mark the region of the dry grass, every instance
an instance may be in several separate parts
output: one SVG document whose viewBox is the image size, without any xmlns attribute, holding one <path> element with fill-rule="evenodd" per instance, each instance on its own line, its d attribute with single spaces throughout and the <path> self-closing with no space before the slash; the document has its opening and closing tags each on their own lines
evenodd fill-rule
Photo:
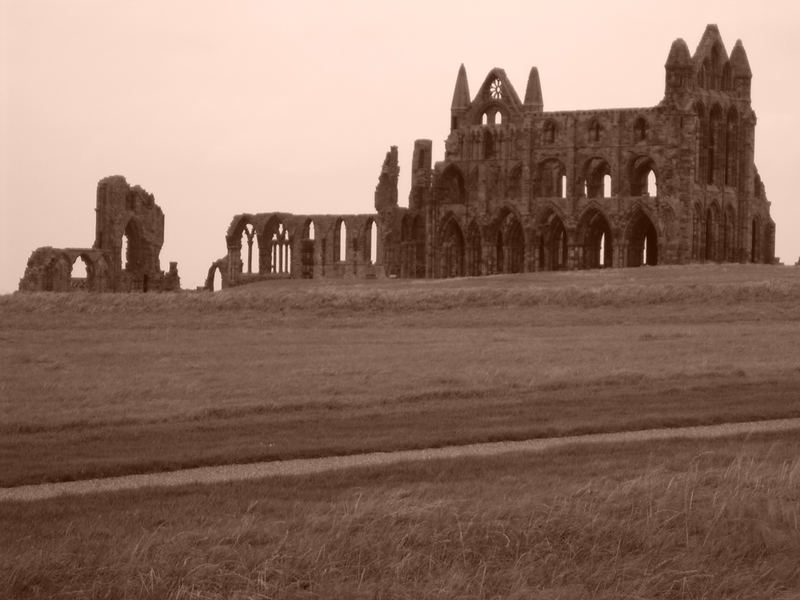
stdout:
<svg viewBox="0 0 800 600">
<path fill-rule="evenodd" d="M 800 416 L 800 269 L 774 267 L 720 266 L 567 273 L 422 282 L 271 282 L 215 294 L 143 295 L 14 295 L 0 298 L 0 485 L 170 469 L 189 466 L 650 427 Z"/>
<path fill-rule="evenodd" d="M 415 464 L 387 469 L 357 470 L 323 476 L 166 491 L 154 491 L 0 506 L 0 589 L 12 598 L 397 598 L 640 599 L 796 599 L 800 591 L 800 441 L 794 436 L 776 435 L 746 440 L 680 441 L 595 448 L 570 448 L 544 454 Z"/>
</svg>

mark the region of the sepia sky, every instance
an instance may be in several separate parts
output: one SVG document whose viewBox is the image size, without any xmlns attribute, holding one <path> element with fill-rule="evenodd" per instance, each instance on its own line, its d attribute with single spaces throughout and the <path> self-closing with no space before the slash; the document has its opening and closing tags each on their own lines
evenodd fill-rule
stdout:
<svg viewBox="0 0 800 600">
<path fill-rule="evenodd" d="M 177 260 L 184 289 L 202 285 L 211 262 L 226 254 L 224 235 L 233 214 L 245 212 L 349 213 L 373 211 L 373 194 L 383 159 L 390 145 L 400 146 L 400 203 L 406 206 L 413 139 L 433 139 L 435 161 L 443 158 L 443 141 L 449 131 L 449 109 L 458 66 L 464 62 L 473 95 L 492 67 L 503 67 L 521 97 L 531 65 L 540 68 L 545 110 L 644 107 L 656 105 L 663 97 L 665 61 L 673 39 L 683 36 L 693 53 L 708 22 L 718 24 L 728 54 L 741 37 L 753 69 L 752 100 L 757 115 L 756 160 L 777 225 L 776 254 L 788 265 L 800 258 L 800 203 L 791 191 L 800 170 L 800 3 L 793 1 L 747 2 L 710 0 L 561 2 L 435 2 L 431 0 L 310 2 L 167 0 L 0 0 L 0 294 L 15 291 L 30 253 L 39 246 L 90 247 L 94 240 L 96 184 L 103 177 L 119 173 L 152 193 L 165 214 L 166 228 L 160 266 Z"/>
</svg>

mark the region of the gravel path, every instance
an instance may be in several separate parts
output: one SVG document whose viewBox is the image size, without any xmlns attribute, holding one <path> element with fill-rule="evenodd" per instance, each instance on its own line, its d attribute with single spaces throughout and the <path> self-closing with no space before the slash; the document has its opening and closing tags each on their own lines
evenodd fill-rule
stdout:
<svg viewBox="0 0 800 600">
<path fill-rule="evenodd" d="M 56 497 L 128 490 L 144 487 L 167 487 L 201 483 L 208 484 L 291 475 L 306 475 L 348 468 L 396 464 L 401 462 L 467 457 L 481 457 L 516 452 L 540 452 L 569 445 L 576 445 L 647 441 L 680 438 L 716 438 L 750 433 L 800 431 L 800 418 L 703 426 L 669 428 L 504 442 L 485 443 L 424 449 L 351 455 L 194 468 L 176 471 L 143 474 L 68 482 L 20 486 L 0 489 L 0 501 L 32 501 Z"/>
</svg>

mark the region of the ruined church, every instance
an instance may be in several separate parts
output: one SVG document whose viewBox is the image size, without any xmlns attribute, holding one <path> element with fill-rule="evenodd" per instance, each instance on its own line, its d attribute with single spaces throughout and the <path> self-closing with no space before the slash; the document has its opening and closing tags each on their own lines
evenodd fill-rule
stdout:
<svg viewBox="0 0 800 600">
<path fill-rule="evenodd" d="M 655 107 L 545 112 L 538 69 L 531 69 L 522 99 L 502 69 L 492 69 L 472 96 L 463 64 L 458 72 L 449 116 L 450 128 L 443 159 L 434 164 L 431 140 L 416 140 L 410 169 L 412 183 L 408 207 L 399 207 L 397 187 L 399 172 L 397 148 L 392 147 L 383 164 L 375 194 L 375 213 L 356 215 L 298 215 L 281 213 L 235 215 L 226 233 L 227 254 L 210 265 L 206 287 L 212 287 L 217 270 L 223 287 L 276 277 L 373 277 L 434 278 L 571 269 L 710 262 L 773 263 L 775 230 L 763 184 L 754 163 L 755 114 L 751 106 L 751 70 L 743 44 L 738 39 L 729 55 L 716 25 L 708 25 L 693 55 L 683 39 L 674 40 L 666 59 L 664 97 Z"/>
<path fill-rule="evenodd" d="M 139 186 L 130 186 L 122 175 L 103 178 L 98 184 L 96 196 L 96 237 L 92 247 L 53 248 L 48 246 L 38 248 L 30 255 L 24 275 L 19 284 L 20 291 L 45 291 L 68 292 L 74 291 L 119 292 L 176 291 L 181 288 L 176 262 L 171 262 L 168 273 L 160 269 L 160 251 L 164 241 L 164 215 L 160 207 L 155 203 L 154 196 Z M 78 265 L 83 267 L 78 274 Z"/>
</svg>

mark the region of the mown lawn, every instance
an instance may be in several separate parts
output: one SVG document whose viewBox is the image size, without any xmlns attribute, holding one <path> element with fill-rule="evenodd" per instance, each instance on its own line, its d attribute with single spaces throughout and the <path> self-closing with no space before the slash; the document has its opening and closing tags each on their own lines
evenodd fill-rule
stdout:
<svg viewBox="0 0 800 600">
<path fill-rule="evenodd" d="M 662 426 L 800 416 L 800 269 L 736 265 L 652 268 L 480 278 L 447 281 L 271 282 L 213 294 L 148 295 L 20 294 L 0 297 L 0 486 L 214 464 Z"/>
<path fill-rule="evenodd" d="M 794 433 L 712 441 L 692 440 L 571 447 L 545 453 L 413 463 L 387 468 L 356 469 L 310 477 L 287 477 L 245 483 L 130 492 L 0 506 L 0 596 L 11 598 L 132 598 L 153 599 L 282 598 L 523 599 L 546 600 L 619 599 L 790 600 L 800 596 L 800 439 Z"/>
</svg>

